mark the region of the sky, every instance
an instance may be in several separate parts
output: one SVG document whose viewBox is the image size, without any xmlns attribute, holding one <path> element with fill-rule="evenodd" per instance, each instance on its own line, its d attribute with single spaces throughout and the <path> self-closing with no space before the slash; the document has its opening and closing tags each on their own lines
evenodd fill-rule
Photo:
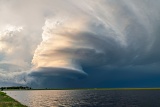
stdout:
<svg viewBox="0 0 160 107">
<path fill-rule="evenodd" d="M 14 86 L 19 85 L 30 86 L 34 88 L 105 88 L 138 87 L 160 87 L 160 7 L 160 0 L 150 1 L 152 0 L 0 0 L 0 87 L 5 86 Z"/>
</svg>

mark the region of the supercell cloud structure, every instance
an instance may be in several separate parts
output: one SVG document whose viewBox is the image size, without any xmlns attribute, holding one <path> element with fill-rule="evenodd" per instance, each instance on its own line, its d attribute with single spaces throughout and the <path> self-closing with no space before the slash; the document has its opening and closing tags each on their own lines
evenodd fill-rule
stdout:
<svg viewBox="0 0 160 107">
<path fill-rule="evenodd" d="M 160 42 L 160 8 L 159 6 L 160 0 L 153 1 L 145 0 L 100 0 L 96 1 L 88 0 L 81 1 L 69 0 L 32 0 L 22 1 L 18 0 L 12 1 L 0 0 L 0 15 L 2 16 L 0 22 L 0 70 L 1 84 L 7 83 L 8 84 L 23 84 L 44 87 L 157 87 L 159 83 L 160 71 L 159 73 L 160 57 L 160 52 L 159 48 Z"/>
</svg>

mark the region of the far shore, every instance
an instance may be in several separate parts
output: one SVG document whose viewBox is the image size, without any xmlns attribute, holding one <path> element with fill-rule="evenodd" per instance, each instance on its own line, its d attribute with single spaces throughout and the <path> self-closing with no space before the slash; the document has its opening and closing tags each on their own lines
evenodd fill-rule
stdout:
<svg viewBox="0 0 160 107">
<path fill-rule="evenodd" d="M 40 89 L 36 88 L 38 89 L 28 89 L 30 90 L 26 89 L 28 90 L 24 89 L 5 89 L 2 91 L 23 91 L 27 90 L 25 91 L 36 90 L 160 90 L 160 88 L 48 88 Z"/>
<path fill-rule="evenodd" d="M 59 88 L 61 89 L 31 89 L 34 90 L 160 90 L 160 88 L 63 88 L 65 89 Z"/>
</svg>

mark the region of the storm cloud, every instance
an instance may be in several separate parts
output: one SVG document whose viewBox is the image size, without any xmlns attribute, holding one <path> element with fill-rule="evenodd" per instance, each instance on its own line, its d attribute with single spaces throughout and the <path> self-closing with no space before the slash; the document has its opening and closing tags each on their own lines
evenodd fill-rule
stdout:
<svg viewBox="0 0 160 107">
<path fill-rule="evenodd" d="M 151 80 L 152 81 L 155 77 L 155 87 L 159 83 L 158 81 L 160 58 L 159 56 L 160 52 L 158 47 L 160 42 L 160 34 L 159 30 L 160 26 L 159 20 L 160 14 L 159 0 L 155 1 L 141 0 L 103 0 L 95 1 L 87 0 L 83 1 L 67 0 L 66 1 L 60 0 L 24 1 L 15 0 L 14 2 L 2 0 L 2 15 L 1 28 L 9 24 L 10 28 L 7 28 L 0 33 L 0 69 L 2 74 L 6 73 L 6 78 L 9 78 L 8 75 L 14 72 L 20 72 L 15 80 L 20 78 L 23 83 L 33 85 L 37 84 L 43 87 L 111 87 L 129 87 L 136 86 L 149 87 L 152 82 L 146 83 Z M 12 16 L 12 18 L 8 18 L 7 16 Z M 16 12 L 16 15 L 11 14 Z M 42 81 L 39 84 L 38 81 Z"/>
</svg>

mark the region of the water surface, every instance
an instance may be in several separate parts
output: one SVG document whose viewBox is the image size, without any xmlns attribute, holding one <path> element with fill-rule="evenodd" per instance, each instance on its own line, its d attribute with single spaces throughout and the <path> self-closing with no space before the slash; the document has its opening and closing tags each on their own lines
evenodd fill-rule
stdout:
<svg viewBox="0 0 160 107">
<path fill-rule="evenodd" d="M 29 91 L 6 91 L 6 93 L 20 102 L 30 107 L 160 107 L 160 90 L 31 90 Z"/>
</svg>

